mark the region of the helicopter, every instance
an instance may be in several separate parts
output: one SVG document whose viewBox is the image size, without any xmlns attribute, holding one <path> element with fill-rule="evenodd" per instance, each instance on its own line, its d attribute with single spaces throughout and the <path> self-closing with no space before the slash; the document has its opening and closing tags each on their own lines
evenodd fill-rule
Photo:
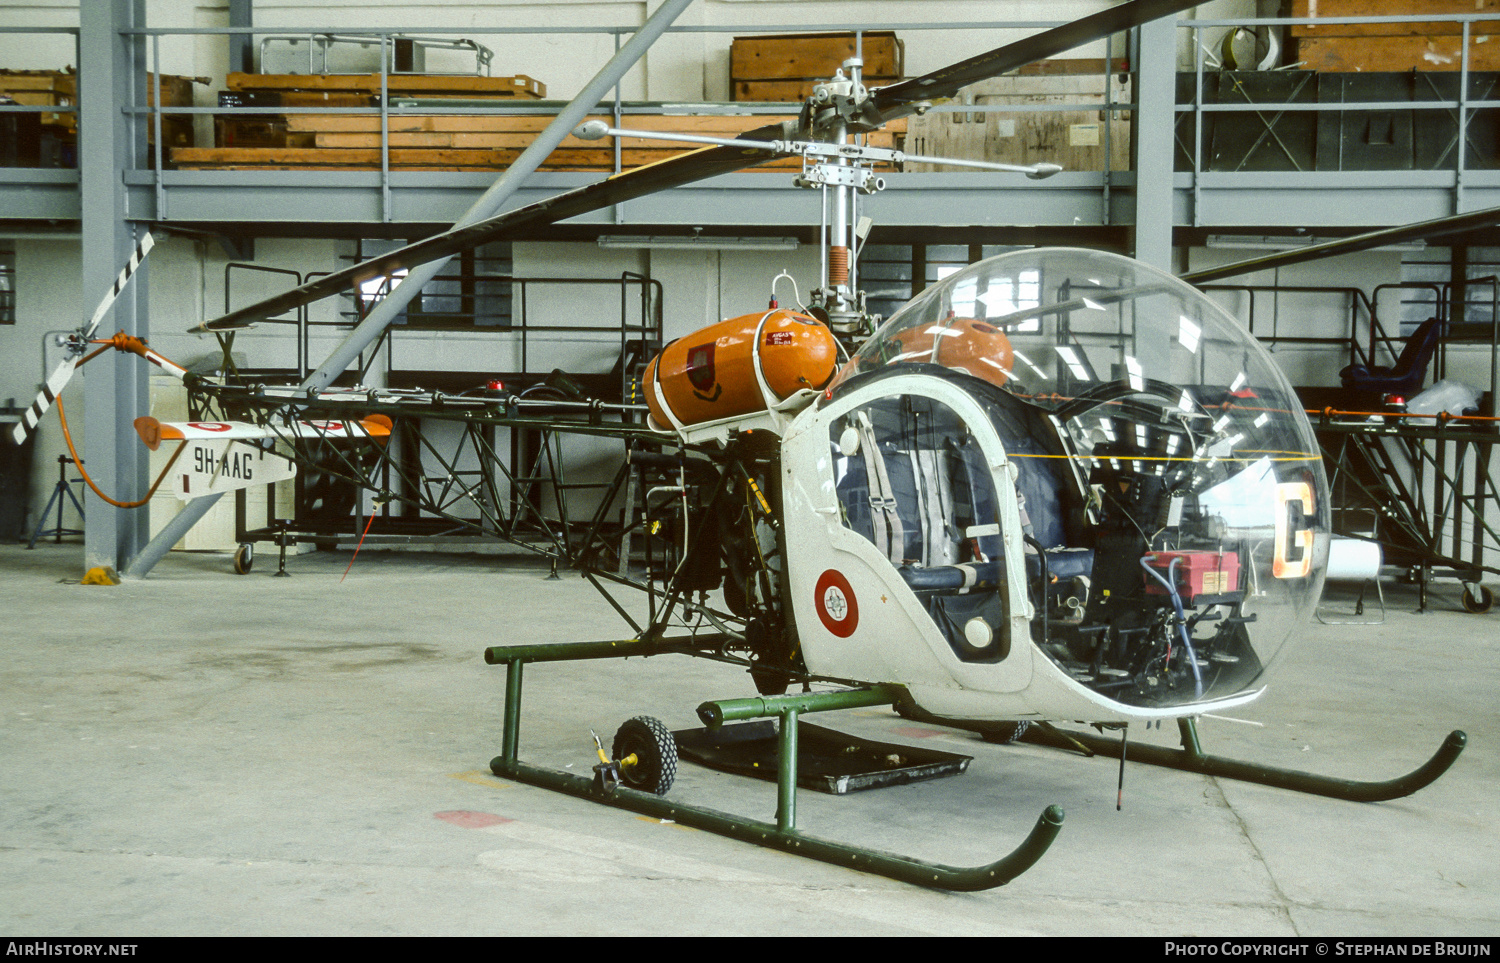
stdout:
<svg viewBox="0 0 1500 963">
<path fill-rule="evenodd" d="M 869 316 L 858 288 L 859 202 L 883 187 L 874 166 L 908 157 L 858 143 L 859 136 L 978 80 L 1194 5 L 1182 0 L 1133 0 L 891 88 L 865 89 L 856 59 L 812 93 L 795 122 L 761 128 L 569 193 L 462 226 L 209 321 L 194 330 L 223 333 L 463 249 L 621 201 L 788 155 L 804 158 L 797 184 L 825 193 L 824 275 L 806 305 L 769 307 L 708 326 L 661 348 L 637 379 L 645 404 L 570 396 L 452 396 L 386 389 L 337 392 L 236 383 L 183 375 L 200 414 L 192 423 L 139 425 L 143 439 L 182 437 L 209 425 L 297 453 L 300 425 L 364 425 L 369 458 L 338 449 L 348 477 L 393 498 L 370 459 L 400 471 L 383 439 L 394 422 L 420 414 L 476 426 L 600 435 L 624 441 L 628 455 L 605 503 L 574 540 L 566 518 L 554 519 L 550 551 L 590 579 L 645 590 L 651 609 L 644 625 L 614 603 L 634 632 L 627 640 L 490 647 L 485 661 L 507 667 L 502 752 L 490 765 L 497 775 L 926 886 L 974 890 L 1008 883 L 1038 860 L 1062 828 L 1062 808 L 1049 806 L 1017 849 L 987 866 L 956 868 L 813 837 L 795 826 L 801 717 L 812 712 L 885 705 L 907 717 L 973 730 L 998 743 L 1023 738 L 1127 759 L 1128 726 L 1176 721 L 1184 748 L 1133 747 L 1130 759 L 1356 800 L 1397 799 L 1433 782 L 1457 759 L 1467 739 L 1458 731 L 1416 772 L 1381 783 L 1353 783 L 1226 760 L 1203 753 L 1193 720 L 1255 700 L 1319 599 L 1330 548 L 1330 497 L 1317 442 L 1296 394 L 1269 355 L 1224 310 L 1186 281 L 1121 255 L 1073 248 L 1017 250 L 961 268 L 882 321 Z M 760 822 L 666 799 L 679 761 L 674 735 L 649 715 L 626 721 L 590 777 L 530 766 L 519 759 L 523 670 L 528 663 L 667 655 L 728 661 L 747 670 L 757 696 L 705 702 L 697 712 L 711 732 L 748 720 L 774 719 L 778 754 L 776 822 Z M 631 473 L 649 474 L 665 494 L 639 523 L 660 551 L 638 579 L 606 565 L 602 520 Z M 644 136 L 648 133 L 585 125 L 580 136 Z M 1336 249 L 1382 244 L 1388 232 L 1373 232 Z M 1473 226 L 1472 219 L 1425 226 L 1427 233 Z M 1055 728 L 1069 720 L 1097 727 L 1098 735 Z M 1022 172 L 1044 178 L 1057 168 L 1033 164 Z"/>
</svg>

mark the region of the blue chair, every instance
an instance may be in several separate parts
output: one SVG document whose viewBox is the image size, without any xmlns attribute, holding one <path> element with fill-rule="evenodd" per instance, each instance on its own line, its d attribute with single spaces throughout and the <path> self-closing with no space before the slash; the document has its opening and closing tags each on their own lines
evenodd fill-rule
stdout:
<svg viewBox="0 0 1500 963">
<path fill-rule="evenodd" d="M 1339 371 L 1343 388 L 1387 395 L 1409 397 L 1420 390 L 1442 332 L 1442 323 L 1435 316 L 1422 323 L 1413 333 L 1393 365 L 1388 367 L 1371 367 L 1361 364 L 1352 364 Z"/>
</svg>

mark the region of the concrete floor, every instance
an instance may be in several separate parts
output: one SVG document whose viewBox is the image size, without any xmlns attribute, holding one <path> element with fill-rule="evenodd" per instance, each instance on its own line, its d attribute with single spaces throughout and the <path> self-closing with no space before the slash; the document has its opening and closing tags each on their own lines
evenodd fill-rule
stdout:
<svg viewBox="0 0 1500 963">
<path fill-rule="evenodd" d="M 1036 867 L 1004 888 L 974 895 L 931 892 L 498 780 L 486 768 L 499 748 L 503 670 L 482 663 L 487 644 L 626 637 L 628 630 L 586 582 L 495 559 L 365 553 L 342 584 L 347 555 L 324 553 L 291 559 L 292 578 L 272 579 L 274 557 L 236 578 L 226 556 L 173 554 L 147 580 L 114 587 L 79 586 L 79 546 L 0 547 L 0 613 L 7 650 L 0 673 L 0 933 L 31 936 L 383 934 L 1334 935 L 1500 935 L 1500 614 L 1464 614 L 1455 583 L 1441 583 L 1421 616 L 1411 587 L 1387 586 L 1388 620 L 1375 627 L 1309 626 L 1261 701 L 1235 714 L 1257 725 L 1205 719 L 1200 730 L 1210 752 L 1349 778 L 1387 778 L 1425 761 L 1451 728 L 1467 730 L 1471 745 L 1447 777 L 1404 801 L 1359 805 L 1143 766 L 1126 772 L 1124 812 L 1115 811 L 1116 763 L 1029 746 L 992 747 L 966 734 L 913 725 L 882 710 L 847 711 L 814 720 L 863 735 L 974 755 L 969 772 L 954 778 L 839 797 L 802 792 L 798 820 L 803 831 L 961 866 L 990 861 L 1014 847 L 1049 803 L 1067 810 L 1062 836 Z M 523 759 L 588 772 L 591 726 L 607 740 L 621 721 L 643 711 L 688 728 L 699 701 L 753 693 L 740 671 L 694 659 L 537 665 L 527 673 Z M 775 787 L 684 765 L 672 797 L 772 820 Z"/>
</svg>

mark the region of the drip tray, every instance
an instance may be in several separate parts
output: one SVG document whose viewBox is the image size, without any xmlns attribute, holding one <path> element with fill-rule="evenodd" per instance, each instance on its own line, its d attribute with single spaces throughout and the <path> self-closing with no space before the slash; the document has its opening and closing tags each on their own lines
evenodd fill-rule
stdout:
<svg viewBox="0 0 1500 963">
<path fill-rule="evenodd" d="M 798 720 L 799 757 L 798 786 L 832 795 L 961 774 L 972 760 L 970 756 L 860 739 Z M 774 781 L 778 778 L 777 756 L 779 741 L 777 725 L 772 719 L 723 726 L 714 731 L 702 728 L 674 732 L 680 757 L 709 768 Z"/>
</svg>

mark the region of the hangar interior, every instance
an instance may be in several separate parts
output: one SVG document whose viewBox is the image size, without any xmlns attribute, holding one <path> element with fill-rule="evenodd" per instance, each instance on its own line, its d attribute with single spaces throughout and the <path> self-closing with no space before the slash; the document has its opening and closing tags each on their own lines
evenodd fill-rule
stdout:
<svg viewBox="0 0 1500 963">
<path fill-rule="evenodd" d="M 1491 479 L 1500 312 L 1500 234 L 1491 226 L 1239 274 L 1202 288 L 1271 358 L 1312 414 L 1334 494 L 1332 528 L 1385 550 L 1374 569 L 1330 581 L 1262 699 L 1201 722 L 1219 752 L 1344 779 L 1382 779 L 1417 767 L 1452 728 L 1471 744 L 1443 779 L 1398 802 L 1357 803 L 1144 766 L 1117 774 L 1114 760 L 1025 744 L 1002 746 L 876 705 L 826 713 L 855 737 L 974 757 L 962 775 L 844 795 L 800 794 L 806 831 L 966 867 L 1011 849 L 1047 804 L 1069 811 L 1060 843 L 1009 887 L 956 895 L 819 863 L 508 782 L 484 767 L 502 741 L 505 670 L 483 664 L 484 647 L 630 638 L 658 601 L 597 593 L 598 570 L 625 573 L 673 547 L 646 531 L 583 579 L 569 537 L 520 538 L 487 515 L 489 501 L 527 499 L 550 522 L 605 517 L 627 447 L 606 432 L 557 439 L 451 419 L 398 418 L 403 457 L 417 465 L 420 498 L 369 468 L 361 486 L 315 472 L 193 503 L 161 490 L 142 508 L 116 508 L 84 489 L 70 445 L 103 490 L 134 500 L 172 466 L 139 443 L 136 419 L 202 420 L 179 379 L 135 357 L 101 356 L 62 392 L 72 439 L 49 412 L 20 449 L 5 438 L 0 565 L 15 654 L 2 676 L 7 698 L 0 918 L 8 935 L 618 933 L 918 935 L 1224 935 L 1492 937 L 1500 920 L 1500 840 L 1490 790 L 1500 773 L 1491 583 L 1500 563 L 1500 492 Z M 306 383 L 392 289 L 367 281 L 227 337 L 189 330 L 235 309 L 441 233 L 468 215 L 531 141 L 668 2 L 0 0 L 0 346 L 0 402 L 17 422 L 147 230 L 156 242 L 105 320 L 186 369 L 282 385 Z M 1053 246 L 1113 252 L 1179 277 L 1271 252 L 1500 207 L 1500 64 L 1489 65 L 1500 3 L 1441 4 L 1417 23 L 1408 4 L 1215 0 L 1075 48 L 915 110 L 868 141 L 907 154 L 861 202 L 857 270 L 870 313 L 888 317 L 925 289 L 995 255 Z M 328 382 L 362 392 L 434 391 L 437 404 L 499 392 L 640 403 L 644 360 L 706 324 L 798 301 L 824 283 L 822 194 L 793 184 L 801 165 L 771 164 L 625 200 L 462 251 Z M 817 74 L 793 67 L 789 44 L 805 35 L 860 51 L 870 88 L 923 75 L 1117 3 L 702 0 L 688 5 L 588 113 L 621 128 L 729 136 L 796 116 Z M 527 697 L 525 753 L 586 776 L 599 738 L 642 712 L 691 729 L 698 701 L 754 692 L 739 665 L 658 658 L 536 667 Z M 624 136 L 595 143 L 571 137 L 508 197 L 508 212 L 683 153 L 687 146 Z M 786 814 L 775 787 L 683 763 L 673 794 L 714 809 Z M 1426 340 L 1414 382 L 1371 395 L 1340 376 L 1352 364 L 1400 369 Z M 1467 392 L 1448 418 L 1400 419 L 1406 401 L 1439 383 Z M 1063 168 L 1045 179 L 909 159 L 917 155 Z M 1177 744 L 1160 721 L 1128 729 L 1139 746 Z M 132 576 L 111 587 L 76 584 L 94 568 Z M 672 899 L 687 911 L 641 914 L 642 895 Z"/>
</svg>

